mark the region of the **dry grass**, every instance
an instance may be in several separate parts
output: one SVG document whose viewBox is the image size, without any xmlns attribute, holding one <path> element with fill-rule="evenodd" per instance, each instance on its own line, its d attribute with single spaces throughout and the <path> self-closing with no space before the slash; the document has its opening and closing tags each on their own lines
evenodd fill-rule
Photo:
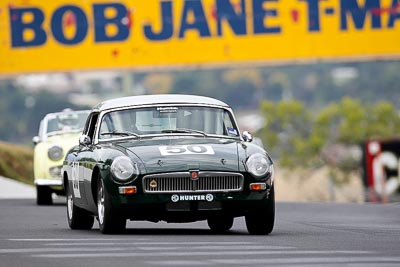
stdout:
<svg viewBox="0 0 400 267">
<path fill-rule="evenodd" d="M 276 191 L 276 199 L 279 201 L 305 201 L 328 202 L 347 202 L 364 203 L 364 191 L 361 179 L 360 173 L 352 173 L 349 177 L 348 182 L 340 184 L 335 184 L 331 181 L 328 167 L 323 167 L 313 170 L 298 170 L 292 171 L 278 168 L 277 166 L 275 175 Z"/>
<path fill-rule="evenodd" d="M 3 176 L 14 179 L 21 182 L 29 184 L 33 184 L 33 149 L 29 147 L 12 144 L 8 143 L 0 142 L 0 175 Z"/>
</svg>

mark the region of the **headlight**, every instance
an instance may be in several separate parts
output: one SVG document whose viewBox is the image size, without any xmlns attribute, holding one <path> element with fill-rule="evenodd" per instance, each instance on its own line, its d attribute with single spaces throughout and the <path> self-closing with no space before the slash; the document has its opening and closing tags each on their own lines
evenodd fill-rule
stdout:
<svg viewBox="0 0 400 267">
<path fill-rule="evenodd" d="M 62 159 L 63 155 L 63 150 L 60 146 L 56 146 L 56 145 L 48 149 L 48 156 L 51 160 L 56 161 Z"/>
<path fill-rule="evenodd" d="M 251 155 L 246 162 L 246 165 L 249 172 L 256 178 L 265 178 L 270 176 L 273 172 L 273 165 L 271 161 L 267 157 L 262 154 L 258 153 Z"/>
<path fill-rule="evenodd" d="M 126 182 L 131 179 L 133 179 L 137 177 L 139 173 L 137 166 L 137 164 L 132 162 L 132 160 L 128 157 L 124 156 L 120 156 L 120 157 L 115 158 L 112 164 L 111 165 L 111 171 L 114 177 L 117 181 L 118 182 Z"/>
</svg>

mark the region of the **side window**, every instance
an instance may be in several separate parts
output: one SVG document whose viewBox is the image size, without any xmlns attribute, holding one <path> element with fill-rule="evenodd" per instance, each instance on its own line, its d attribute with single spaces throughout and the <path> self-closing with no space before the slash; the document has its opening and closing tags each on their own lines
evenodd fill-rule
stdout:
<svg viewBox="0 0 400 267">
<path fill-rule="evenodd" d="M 48 121 L 47 129 L 47 133 L 54 132 L 58 130 L 59 130 L 58 127 L 58 120 L 54 118 L 50 119 Z"/>
<path fill-rule="evenodd" d="M 101 133 L 113 132 L 111 131 L 113 130 L 111 126 L 112 126 L 112 123 L 111 118 L 109 114 L 108 114 L 104 116 L 102 122 L 100 126 L 101 127 L 100 130 L 100 139 L 101 137 Z"/>
<path fill-rule="evenodd" d="M 224 112 L 224 124 L 226 128 L 233 128 L 232 120 L 231 119 L 228 113 L 226 112 Z"/>
<path fill-rule="evenodd" d="M 238 131 L 233 123 L 233 120 L 228 112 L 224 112 L 224 134 L 226 134 L 230 136 L 239 136 L 239 135 Z"/>
<path fill-rule="evenodd" d="M 98 138 L 100 139 L 105 138 L 109 138 L 113 136 L 111 135 L 104 135 L 104 133 L 108 133 L 113 131 L 116 130 L 113 121 L 112 117 L 109 112 L 108 114 L 104 115 L 100 124 L 100 129 Z"/>
</svg>

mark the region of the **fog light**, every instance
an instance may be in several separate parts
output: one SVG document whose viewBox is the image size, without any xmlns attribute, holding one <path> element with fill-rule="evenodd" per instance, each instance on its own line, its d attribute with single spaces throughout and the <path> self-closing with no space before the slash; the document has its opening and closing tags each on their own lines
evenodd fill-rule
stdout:
<svg viewBox="0 0 400 267">
<path fill-rule="evenodd" d="M 137 192 L 136 187 L 137 186 L 122 186 L 124 187 L 119 187 L 119 193 L 122 194 L 135 194 Z"/>
<path fill-rule="evenodd" d="M 266 190 L 266 184 L 264 183 L 251 183 L 250 186 L 250 190 L 255 191 L 259 191 Z"/>
</svg>

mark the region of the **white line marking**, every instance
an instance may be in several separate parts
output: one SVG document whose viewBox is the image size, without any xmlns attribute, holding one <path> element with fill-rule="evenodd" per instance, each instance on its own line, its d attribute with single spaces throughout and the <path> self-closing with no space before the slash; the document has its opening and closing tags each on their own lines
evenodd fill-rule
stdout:
<svg viewBox="0 0 400 267">
<path fill-rule="evenodd" d="M 33 253 L 54 252 L 75 252 L 84 251 L 88 252 L 101 251 L 118 251 L 118 252 L 122 251 L 126 251 L 127 249 L 122 247 L 104 248 L 94 248 L 96 247 L 91 248 L 87 248 L 83 247 L 79 248 L 51 248 L 45 247 L 47 248 L 18 248 L 0 249 L 0 254 L 22 253 Z"/>
<path fill-rule="evenodd" d="M 55 242 L 66 241 L 70 242 L 77 241 L 117 241 L 122 240 L 120 241 L 125 241 L 128 239 L 126 238 L 95 238 L 75 239 L 60 239 L 56 238 L 52 239 L 50 238 L 48 239 L 44 238 L 41 238 L 37 239 L 9 239 L 7 240 L 11 241 L 32 242 L 44 242 L 42 241 L 49 242 Z M 146 238 L 137 238 L 139 239 L 134 238 L 137 240 L 150 240 Z"/>
<path fill-rule="evenodd" d="M 242 242 L 181 242 L 178 241 L 174 242 L 118 242 L 96 243 L 89 242 L 79 243 L 47 243 L 43 245 L 48 246 L 54 246 L 52 247 L 60 246 L 64 246 L 68 247 L 73 246 L 119 246 L 123 245 L 136 246 L 140 246 L 141 250 L 147 248 L 142 245 L 152 245 L 152 247 L 147 247 L 149 249 L 156 250 L 168 248 L 176 248 L 191 249 L 195 248 L 202 249 L 204 245 L 204 248 L 221 249 L 227 248 L 232 249 L 242 249 L 248 247 L 255 249 L 268 249 L 272 250 L 291 249 L 296 249 L 296 247 L 274 246 Z M 154 247 L 154 245 L 167 245 L 162 247 Z"/>
<path fill-rule="evenodd" d="M 197 266 L 216 265 L 211 262 L 206 260 L 198 261 L 180 260 L 171 260 L 169 261 L 148 261 L 145 263 L 149 263 L 152 265 L 173 266 Z"/>
<path fill-rule="evenodd" d="M 60 246 L 64 245 L 68 246 L 69 245 L 73 246 L 78 245 L 110 245 L 108 244 L 115 245 L 125 244 L 128 245 L 146 245 L 150 244 L 159 245 L 174 245 L 178 244 L 185 245 L 211 245 L 209 244 L 218 245 L 236 245 L 257 244 L 253 242 L 239 242 L 221 241 L 217 242 L 209 241 L 195 241 L 191 242 L 185 241 L 179 241 L 179 240 L 171 242 L 153 242 L 148 239 L 134 239 L 137 240 L 147 241 L 145 242 L 127 242 L 126 241 L 130 239 L 124 238 L 126 239 L 118 238 L 119 239 L 113 238 L 107 239 L 101 238 L 97 239 L 97 238 L 92 239 L 88 238 L 89 239 L 8 239 L 9 241 L 26 242 L 62 242 L 64 241 L 69 243 L 50 243 L 44 245 L 56 245 Z M 100 243 L 78 242 L 81 241 L 105 241 L 105 242 Z M 125 242 L 110 242 L 112 243 L 106 241 L 125 241 Z M 291 247 L 286 247 L 282 246 L 281 248 L 289 248 Z M 278 245 L 273 247 L 279 247 Z"/>
<path fill-rule="evenodd" d="M 309 258 L 300 257 L 296 258 L 284 259 L 279 258 L 243 259 L 225 259 L 205 260 L 200 262 L 196 261 L 190 262 L 185 260 L 161 261 L 146 261 L 146 263 L 152 265 L 173 266 L 186 265 L 184 266 L 195 265 L 205 265 L 226 264 L 233 265 L 248 266 L 257 264 L 261 265 L 266 264 L 293 264 L 297 266 L 307 266 L 318 263 L 321 264 L 334 264 L 345 263 L 352 264 L 363 263 L 362 267 L 369 263 L 371 266 L 375 266 L 379 263 L 400 263 L 400 258 L 390 257 L 362 257 L 340 258 L 336 257 L 332 258 L 323 258 L 319 257 L 315 258 Z"/>
<path fill-rule="evenodd" d="M 274 247 L 270 246 L 254 245 L 244 245 L 236 246 L 238 245 L 230 246 L 232 245 L 214 246 L 216 245 L 210 246 L 205 245 L 203 246 L 178 246 L 156 247 L 146 247 L 142 246 L 137 248 L 141 250 L 151 251 L 172 250 L 188 251 L 211 250 L 277 250 L 296 249 L 294 248 L 290 248 Z"/>
<path fill-rule="evenodd" d="M 302 257 L 290 258 L 282 259 L 284 258 L 278 258 L 270 259 L 272 258 L 256 259 L 242 259 L 238 260 L 236 259 L 220 259 L 208 260 L 214 263 L 225 264 L 229 264 L 246 265 L 266 263 L 269 264 L 302 264 L 325 263 L 367 263 L 376 262 L 374 263 L 383 262 L 400 262 L 400 257 L 366 257 L 347 257 L 343 258 L 339 257 L 333 257 L 329 258 L 323 257 L 318 257 L 306 258 Z"/>
<path fill-rule="evenodd" d="M 339 254 L 347 255 L 358 254 L 356 255 L 369 254 L 373 252 L 365 251 L 300 251 L 266 251 L 262 250 L 263 251 L 198 251 L 176 252 L 155 252 L 145 253 L 141 252 L 139 253 L 135 252 L 105 253 L 95 253 L 53 254 L 42 254 L 32 255 L 33 257 L 50 258 L 88 258 L 93 257 L 93 258 L 116 257 L 160 257 L 167 256 L 165 257 L 178 256 L 214 256 L 231 255 L 235 256 L 244 255 L 341 255 Z M 137 251 L 134 247 L 132 250 Z"/>
</svg>

